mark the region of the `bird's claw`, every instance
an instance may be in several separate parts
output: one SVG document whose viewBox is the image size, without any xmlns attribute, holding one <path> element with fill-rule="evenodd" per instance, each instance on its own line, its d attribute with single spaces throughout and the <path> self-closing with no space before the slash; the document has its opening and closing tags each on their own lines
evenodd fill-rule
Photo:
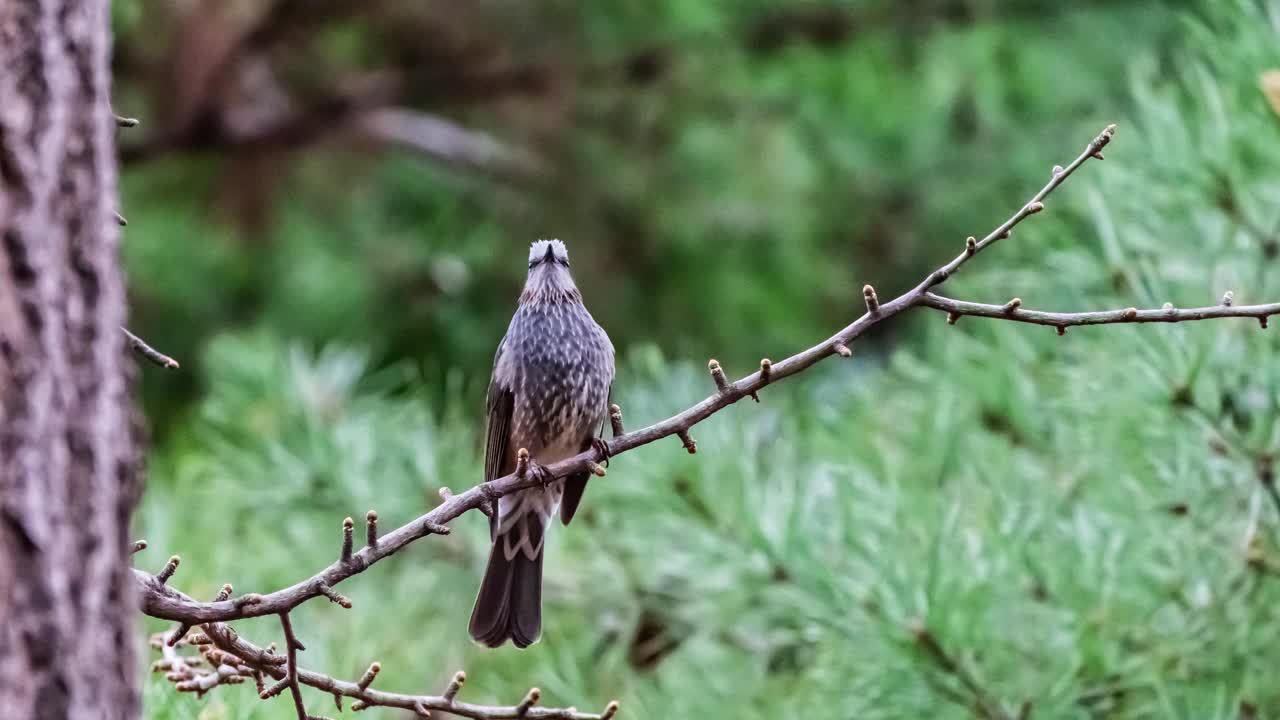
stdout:
<svg viewBox="0 0 1280 720">
<path fill-rule="evenodd" d="M 550 471 L 544 466 L 538 463 L 530 462 L 528 473 L 540 484 L 545 486 L 556 479 Z"/>
<path fill-rule="evenodd" d="M 612 453 L 608 442 L 601 437 L 593 437 L 591 440 L 591 446 L 599 455 L 605 467 L 609 467 L 609 461 Z"/>
</svg>

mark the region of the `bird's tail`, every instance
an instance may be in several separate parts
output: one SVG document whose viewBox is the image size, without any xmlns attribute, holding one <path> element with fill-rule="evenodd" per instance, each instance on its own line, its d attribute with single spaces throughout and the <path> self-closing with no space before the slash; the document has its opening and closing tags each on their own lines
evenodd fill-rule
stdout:
<svg viewBox="0 0 1280 720">
<path fill-rule="evenodd" d="M 541 631 L 541 598 L 543 543 L 546 519 L 539 512 L 524 512 L 508 526 L 503 522 L 494 536 L 487 567 L 479 589 L 469 627 L 472 638 L 489 647 L 500 647 L 509 637 L 517 648 L 524 648 L 537 641 Z"/>
</svg>

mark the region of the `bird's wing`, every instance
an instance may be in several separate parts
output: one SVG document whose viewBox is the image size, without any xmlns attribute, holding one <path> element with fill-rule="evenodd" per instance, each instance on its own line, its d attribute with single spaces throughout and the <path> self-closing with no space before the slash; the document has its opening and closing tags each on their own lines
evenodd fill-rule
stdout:
<svg viewBox="0 0 1280 720">
<path fill-rule="evenodd" d="M 487 393 L 487 429 L 484 478 L 486 482 L 502 477 L 514 471 L 514 461 L 510 453 L 509 443 L 511 421 L 514 409 L 514 396 L 512 388 L 500 378 L 497 371 L 498 359 L 501 355 L 503 347 L 500 343 L 495 359 L 495 370 Z M 491 533 L 495 530 L 497 521 L 496 507 L 494 514 L 490 519 Z"/>
<path fill-rule="evenodd" d="M 573 518 L 583 495 L 590 475 L 587 471 L 565 477 L 564 482 L 563 494 L 560 506 L 560 515 L 562 524 L 567 525 Z M 602 421 L 598 437 L 603 438 L 604 425 L 608 417 L 607 409 L 611 404 L 611 397 L 612 385 L 607 396 L 605 417 Z M 580 449 L 580 453 L 591 448 L 593 437 L 587 437 Z"/>
</svg>

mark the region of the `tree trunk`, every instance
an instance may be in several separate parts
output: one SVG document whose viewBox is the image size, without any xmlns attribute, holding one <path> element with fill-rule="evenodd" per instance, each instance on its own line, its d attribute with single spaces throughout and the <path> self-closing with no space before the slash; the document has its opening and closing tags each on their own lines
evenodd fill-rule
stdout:
<svg viewBox="0 0 1280 720">
<path fill-rule="evenodd" d="M 129 521 L 140 484 L 128 392 L 130 371 L 120 331 L 124 315 L 124 293 L 118 255 L 118 233 L 112 213 L 116 203 L 114 125 L 109 96 L 109 9 L 106 0 L 0 0 L 0 716 L 17 719 L 134 718 L 138 713 L 137 668 L 132 630 L 135 605 L 128 571 Z"/>
</svg>

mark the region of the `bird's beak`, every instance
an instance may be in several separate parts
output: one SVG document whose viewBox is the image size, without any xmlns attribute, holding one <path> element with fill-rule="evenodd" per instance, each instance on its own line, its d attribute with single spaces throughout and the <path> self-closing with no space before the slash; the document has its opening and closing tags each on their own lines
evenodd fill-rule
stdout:
<svg viewBox="0 0 1280 720">
<path fill-rule="evenodd" d="M 544 260 L 549 262 L 554 260 L 554 256 L 552 244 L 548 243 L 545 250 Z"/>
</svg>

